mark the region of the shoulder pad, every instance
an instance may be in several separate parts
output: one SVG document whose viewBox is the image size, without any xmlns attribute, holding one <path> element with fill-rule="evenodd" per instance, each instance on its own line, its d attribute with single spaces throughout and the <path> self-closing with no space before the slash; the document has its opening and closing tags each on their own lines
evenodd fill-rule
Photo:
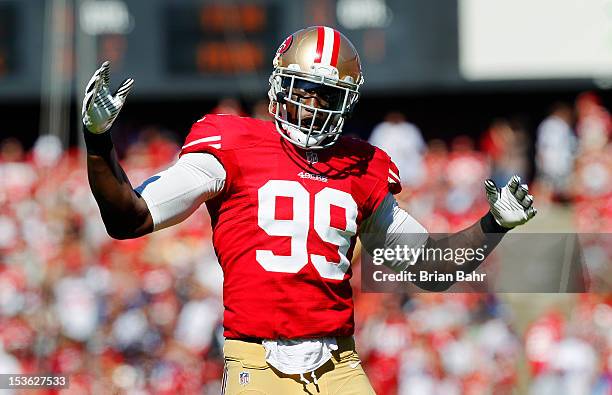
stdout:
<svg viewBox="0 0 612 395">
<path fill-rule="evenodd" d="M 181 151 L 181 155 L 186 153 L 195 152 L 209 152 L 212 150 L 217 150 L 224 151 L 237 149 L 254 145 L 259 142 L 263 133 L 258 133 L 260 129 L 266 127 L 265 121 L 258 120 L 246 117 L 241 117 L 233 115 L 213 114 L 208 114 L 193 124 L 189 133 L 186 138 Z"/>
<path fill-rule="evenodd" d="M 389 192 L 396 194 L 402 191 L 401 181 L 398 168 L 386 152 L 372 145 L 368 142 L 357 138 L 347 137 L 341 139 L 339 142 L 346 151 L 356 155 L 366 156 L 371 158 L 370 160 L 369 171 L 374 177 L 387 183 Z"/>
</svg>

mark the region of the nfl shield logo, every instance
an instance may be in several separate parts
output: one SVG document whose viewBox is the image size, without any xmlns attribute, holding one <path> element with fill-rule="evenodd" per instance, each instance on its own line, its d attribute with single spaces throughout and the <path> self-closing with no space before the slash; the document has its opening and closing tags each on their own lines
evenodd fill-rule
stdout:
<svg viewBox="0 0 612 395">
<path fill-rule="evenodd" d="M 318 157 L 317 153 L 310 151 L 306 151 L 306 157 L 308 162 L 312 164 L 317 163 L 318 161 Z"/>
<path fill-rule="evenodd" d="M 240 385 L 244 386 L 250 383 L 250 376 L 249 372 L 243 371 L 239 373 L 239 381 Z"/>
</svg>

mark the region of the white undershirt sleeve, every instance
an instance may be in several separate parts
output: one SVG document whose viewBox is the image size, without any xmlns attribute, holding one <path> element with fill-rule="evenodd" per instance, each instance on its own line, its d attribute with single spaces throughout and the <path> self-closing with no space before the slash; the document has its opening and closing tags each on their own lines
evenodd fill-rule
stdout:
<svg viewBox="0 0 612 395">
<path fill-rule="evenodd" d="M 152 217 L 155 231 L 174 225 L 184 220 L 190 215 L 204 202 L 218 195 L 224 188 L 226 177 L 225 170 L 219 161 L 213 155 L 206 153 L 189 153 L 180 157 L 178 161 L 169 168 L 151 177 L 134 190 L 142 196 L 147 205 Z"/>
<path fill-rule="evenodd" d="M 373 250 L 378 248 L 393 249 L 397 246 L 406 246 L 410 249 L 418 249 L 427 242 L 429 235 L 426 229 L 413 217 L 404 210 L 400 208 L 392 194 L 388 193 L 383 201 L 378 207 L 375 212 L 360 225 L 360 238 L 364 249 L 372 255 Z M 386 266 L 397 272 L 405 270 L 411 262 L 411 258 L 405 260 L 385 261 Z"/>
</svg>

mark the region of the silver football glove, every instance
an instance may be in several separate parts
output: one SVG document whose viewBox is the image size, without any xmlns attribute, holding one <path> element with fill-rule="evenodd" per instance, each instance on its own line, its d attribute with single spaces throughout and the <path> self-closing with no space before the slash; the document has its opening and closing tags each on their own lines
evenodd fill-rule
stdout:
<svg viewBox="0 0 612 395">
<path fill-rule="evenodd" d="M 491 179 L 485 180 L 485 188 L 488 201 L 490 206 L 490 210 L 496 221 L 499 225 L 505 228 L 513 228 L 516 226 L 524 224 L 536 215 L 537 211 L 532 205 L 534 198 L 528 192 L 528 186 L 525 184 L 520 184 L 521 180 L 519 176 L 515 175 L 510 180 L 507 185 L 500 189 L 495 184 Z"/>
<path fill-rule="evenodd" d="M 84 99 L 82 105 L 82 119 L 85 126 L 91 133 L 100 134 L 106 132 L 112 125 L 124 104 L 128 94 L 133 85 L 134 80 L 130 78 L 124 80 L 117 90 L 114 95 L 110 92 L 109 83 L 109 71 L 110 63 L 106 60 L 97 71 L 93 75 L 87 85 Z"/>
</svg>

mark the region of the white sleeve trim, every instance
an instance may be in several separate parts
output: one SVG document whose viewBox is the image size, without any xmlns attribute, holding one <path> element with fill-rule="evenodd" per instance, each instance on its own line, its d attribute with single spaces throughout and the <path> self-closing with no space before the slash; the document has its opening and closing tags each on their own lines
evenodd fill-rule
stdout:
<svg viewBox="0 0 612 395">
<path fill-rule="evenodd" d="M 191 153 L 181 156 L 177 162 L 169 168 L 151 177 L 134 190 L 141 195 L 147 205 L 152 217 L 155 231 L 177 224 L 189 217 L 202 203 L 217 196 L 224 188 L 226 177 L 225 170 L 219 161 L 212 154 L 201 153 Z"/>
<path fill-rule="evenodd" d="M 364 249 L 371 254 L 374 249 L 379 248 L 393 249 L 397 246 L 406 246 L 410 249 L 418 249 L 426 243 L 429 237 L 427 230 L 413 217 L 399 206 L 391 193 L 388 193 L 383 201 L 372 215 L 363 222 L 360 227 L 360 238 Z M 405 270 L 411 262 L 411 258 L 401 261 L 384 261 L 386 266 L 397 272 Z"/>
</svg>

